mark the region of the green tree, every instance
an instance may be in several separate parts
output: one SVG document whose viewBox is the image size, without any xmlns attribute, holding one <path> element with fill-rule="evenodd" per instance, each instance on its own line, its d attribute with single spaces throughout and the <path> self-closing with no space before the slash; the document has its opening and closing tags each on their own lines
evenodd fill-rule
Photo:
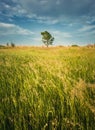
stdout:
<svg viewBox="0 0 95 130">
<path fill-rule="evenodd" d="M 51 46 L 54 40 L 54 36 L 53 38 L 52 36 L 49 32 L 45 31 L 43 32 L 41 32 L 42 38 L 43 43 L 48 47 L 50 44 Z"/>
<path fill-rule="evenodd" d="M 7 41 L 6 46 L 9 47 L 9 43 Z"/>
<path fill-rule="evenodd" d="M 11 47 L 15 47 L 15 45 L 12 41 L 11 43 Z"/>
</svg>

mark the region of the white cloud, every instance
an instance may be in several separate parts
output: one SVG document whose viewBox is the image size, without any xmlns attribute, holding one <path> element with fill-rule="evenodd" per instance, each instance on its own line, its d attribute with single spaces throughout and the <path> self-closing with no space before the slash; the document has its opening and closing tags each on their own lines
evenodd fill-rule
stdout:
<svg viewBox="0 0 95 130">
<path fill-rule="evenodd" d="M 27 13 L 26 9 L 22 8 L 21 5 L 18 5 L 12 8 L 12 9 L 15 14 L 16 12 L 16 15 L 20 15 L 25 14 Z"/>
<path fill-rule="evenodd" d="M 77 31 L 82 32 L 90 31 L 91 29 L 95 29 L 95 25 L 87 25 L 85 26 L 84 26 Z"/>
<path fill-rule="evenodd" d="M 55 45 L 63 45 L 61 44 L 65 45 L 71 42 L 68 42 L 71 40 L 73 36 L 72 37 L 71 33 L 67 32 L 65 32 L 57 30 L 51 30 L 50 32 L 55 39 L 54 42 Z"/>
<path fill-rule="evenodd" d="M 10 5 L 6 4 L 4 4 L 4 7 L 8 9 L 10 8 Z"/>
<path fill-rule="evenodd" d="M 46 0 L 42 0 L 39 2 L 43 5 L 48 3 L 48 1 Z"/>
<path fill-rule="evenodd" d="M 49 25 L 53 25 L 59 23 L 60 23 L 61 20 L 59 19 L 54 18 L 45 16 L 38 16 L 35 14 L 27 14 L 27 18 L 29 18 L 28 21 L 36 21 L 38 23 Z"/>
<path fill-rule="evenodd" d="M 63 35 L 63 37 L 67 38 L 71 38 L 73 36 L 69 33 L 64 32 Z"/>
<path fill-rule="evenodd" d="M 28 11 L 28 13 L 32 13 L 31 12 L 37 15 L 44 16 L 46 15 L 49 16 L 53 17 L 56 16 L 58 17 L 62 15 L 75 16 L 76 16 L 76 18 L 77 20 L 79 15 L 80 16 L 80 14 L 82 17 L 85 13 L 86 17 L 88 13 L 95 13 L 95 8 L 94 10 L 95 4 L 94 0 L 79 0 L 81 1 L 75 0 L 70 0 L 72 1 L 68 0 L 18 0 L 20 1 L 16 0 L 12 0 L 13 2 L 17 2 L 16 3 L 21 5 L 24 9 Z M 89 10 L 88 8 L 89 5 Z M 80 18 L 79 16 L 79 20 Z M 61 6 L 58 6 L 59 5 Z"/>
<path fill-rule="evenodd" d="M 11 28 L 16 26 L 14 24 L 4 23 L 0 23 L 0 28 Z"/>
<path fill-rule="evenodd" d="M 22 16 L 27 14 L 27 10 L 24 8 L 18 3 L 19 4 L 15 3 L 14 6 L 7 4 L 3 2 L 1 2 L 0 9 L 1 12 L 3 16 L 9 17 L 16 16 Z M 4 10 L 5 13 L 3 13 Z"/>
<path fill-rule="evenodd" d="M 24 16 L 30 18 L 30 19 L 36 17 L 43 17 L 47 16 L 48 17 L 55 18 L 58 20 L 53 20 L 51 23 L 57 23 L 57 21 L 60 21 L 61 23 L 65 21 L 67 22 L 71 20 L 73 21 L 78 20 L 79 22 L 82 21 L 81 17 L 85 15 L 84 20 L 85 22 L 87 19 L 85 18 L 90 16 L 91 13 L 95 14 L 95 8 L 94 10 L 95 4 L 94 0 L 79 0 L 81 1 L 75 0 L 43 0 L 11 0 L 10 2 L 4 1 L 5 2 L 1 2 L 0 9 L 3 13 L 3 11 L 7 13 L 2 14 L 6 17 L 7 16 L 13 17 L 11 16 Z M 45 19 L 44 21 L 40 20 L 41 23 L 42 21 L 42 24 L 45 20 L 47 24 L 51 22 L 49 20 Z M 62 19 L 59 18 L 62 17 Z M 91 19 L 89 18 L 90 20 L 91 22 Z M 89 9 L 88 7 L 89 5 Z M 67 15 L 67 19 L 66 17 Z M 7 4 L 8 3 L 10 4 Z M 93 16 L 94 18 L 94 15 Z"/>
<path fill-rule="evenodd" d="M 59 23 L 59 20 L 58 19 L 54 19 L 47 17 L 38 17 L 37 19 L 39 23 L 50 24 L 51 25 Z"/>
<path fill-rule="evenodd" d="M 22 28 L 19 26 L 14 24 L 4 23 L 0 23 L 0 34 L 3 35 L 8 35 L 12 34 L 19 35 L 31 35 L 35 33 L 27 29 Z"/>
<path fill-rule="evenodd" d="M 60 0 L 57 0 L 56 3 L 56 5 L 60 5 L 61 4 Z"/>
<path fill-rule="evenodd" d="M 57 31 L 53 31 L 52 33 L 58 37 L 69 38 L 73 37 L 72 36 L 71 34 L 67 32 Z"/>
<path fill-rule="evenodd" d="M 37 42 L 41 42 L 42 41 L 41 37 L 35 37 L 37 38 L 32 38 L 33 41 Z"/>
</svg>

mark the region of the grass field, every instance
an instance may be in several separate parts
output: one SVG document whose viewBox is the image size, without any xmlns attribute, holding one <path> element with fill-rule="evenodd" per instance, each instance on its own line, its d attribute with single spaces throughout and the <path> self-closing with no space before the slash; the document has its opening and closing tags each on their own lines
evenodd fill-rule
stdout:
<svg viewBox="0 0 95 130">
<path fill-rule="evenodd" d="M 61 47 L 45 48 L 35 47 L 30 48 L 22 48 L 4 49 L 0 49 L 0 130 L 95 130 L 95 48 L 75 47 L 69 48 Z"/>
</svg>

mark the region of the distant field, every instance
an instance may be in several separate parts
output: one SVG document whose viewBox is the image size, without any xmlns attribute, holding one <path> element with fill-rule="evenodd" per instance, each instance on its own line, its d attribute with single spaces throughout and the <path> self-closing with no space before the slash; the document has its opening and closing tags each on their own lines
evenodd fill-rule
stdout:
<svg viewBox="0 0 95 130">
<path fill-rule="evenodd" d="M 22 48 L 4 49 L 0 49 L 0 130 L 95 130 L 95 48 L 78 47 L 64 48 L 66 47 L 42 48 L 37 48 L 34 47 L 30 48 Z"/>
</svg>

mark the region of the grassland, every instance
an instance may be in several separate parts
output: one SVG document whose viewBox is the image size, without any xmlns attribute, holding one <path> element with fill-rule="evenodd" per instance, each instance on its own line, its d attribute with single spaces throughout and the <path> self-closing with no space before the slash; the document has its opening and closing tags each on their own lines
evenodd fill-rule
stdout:
<svg viewBox="0 0 95 130">
<path fill-rule="evenodd" d="M 84 47 L 70 48 L 57 47 L 55 48 L 22 48 L 4 49 L 0 49 L 0 130 L 95 130 L 95 48 L 82 48 Z"/>
</svg>

